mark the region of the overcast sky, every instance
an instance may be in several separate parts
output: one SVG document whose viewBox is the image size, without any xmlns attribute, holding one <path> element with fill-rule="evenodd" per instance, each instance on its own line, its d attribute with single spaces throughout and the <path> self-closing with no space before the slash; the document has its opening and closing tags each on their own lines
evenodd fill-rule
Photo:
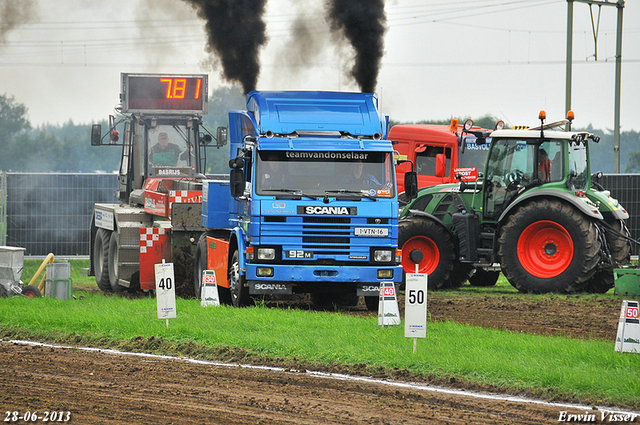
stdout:
<svg viewBox="0 0 640 425">
<path fill-rule="evenodd" d="M 566 0 L 386 0 L 387 27 L 382 61 L 376 89 L 383 111 L 397 121 L 475 117 L 491 114 L 513 125 L 536 125 L 538 110 L 545 109 L 550 120 L 564 118 L 567 5 Z M 107 2 L 83 0 L 0 0 L 0 94 L 14 95 L 16 101 L 27 105 L 31 124 L 89 123 L 106 118 L 118 101 L 120 72 L 209 73 L 210 89 L 230 84 L 222 79 L 219 67 L 212 69 L 202 22 L 184 0 L 111 0 Z M 347 76 L 353 53 L 337 43 L 326 22 L 321 0 L 267 0 L 265 18 L 268 42 L 261 50 L 258 90 L 322 90 L 359 91 L 358 86 Z M 598 7 L 574 2 L 573 77 L 572 107 L 576 116 L 575 125 L 611 130 L 614 125 L 614 87 L 617 8 L 613 5 Z M 621 129 L 640 131 L 640 3 L 627 0 L 624 10 L 622 65 Z M 314 43 L 300 47 L 290 28 L 302 21 L 311 32 Z M 596 43 L 590 13 L 598 30 Z"/>
</svg>

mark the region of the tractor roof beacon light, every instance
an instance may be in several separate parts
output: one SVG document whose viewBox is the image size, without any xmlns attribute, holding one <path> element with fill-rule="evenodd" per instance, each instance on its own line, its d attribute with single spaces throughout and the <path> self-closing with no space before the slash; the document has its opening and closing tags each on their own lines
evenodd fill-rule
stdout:
<svg viewBox="0 0 640 425">
<path fill-rule="evenodd" d="M 571 110 L 570 109 L 567 113 L 567 120 L 569 121 L 568 125 L 568 129 L 570 132 L 571 128 L 572 122 L 575 118 L 574 112 Z"/>
<path fill-rule="evenodd" d="M 546 112 L 543 110 L 541 110 L 538 117 L 541 122 L 540 131 L 540 143 L 542 143 L 544 138 L 544 122 L 546 119 Z"/>
<path fill-rule="evenodd" d="M 451 121 L 450 126 L 450 131 L 455 134 L 457 133 L 458 125 L 458 119 L 453 118 Z"/>
</svg>

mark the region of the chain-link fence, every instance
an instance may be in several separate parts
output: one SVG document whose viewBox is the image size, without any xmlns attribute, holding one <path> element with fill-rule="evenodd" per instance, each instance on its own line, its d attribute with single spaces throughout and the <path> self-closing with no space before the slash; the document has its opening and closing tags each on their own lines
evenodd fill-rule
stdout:
<svg viewBox="0 0 640 425">
<path fill-rule="evenodd" d="M 116 174 L 20 173 L 9 172 L 1 175 L 2 200 L 1 205 L 2 215 L 3 245 L 24 247 L 26 256 L 40 256 L 52 253 L 57 256 L 89 256 L 89 230 L 94 204 L 100 202 L 117 203 L 116 193 L 118 182 Z"/>
<path fill-rule="evenodd" d="M 89 230 L 94 204 L 102 202 L 117 202 L 116 192 L 118 187 L 117 174 L 105 174 L 13 173 L 0 173 L 0 233 L 3 245 L 25 247 L 27 256 L 43 256 L 51 252 L 59 256 L 87 256 L 89 252 Z M 603 176 L 601 183 L 629 212 L 630 217 L 627 221 L 627 225 L 634 239 L 640 239 L 640 174 L 612 174 Z M 638 246 L 633 246 L 632 251 L 634 255 L 638 253 Z"/>
</svg>

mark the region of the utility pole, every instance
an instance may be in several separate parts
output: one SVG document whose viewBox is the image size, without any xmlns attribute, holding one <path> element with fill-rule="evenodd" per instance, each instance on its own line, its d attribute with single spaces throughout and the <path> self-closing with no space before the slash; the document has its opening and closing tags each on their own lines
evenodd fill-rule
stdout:
<svg viewBox="0 0 640 425">
<path fill-rule="evenodd" d="M 573 2 L 589 3 L 590 7 L 595 4 L 599 7 L 604 6 L 616 6 L 617 10 L 616 64 L 615 69 L 614 126 L 614 173 L 620 173 L 620 103 L 621 81 L 622 34 L 622 29 L 624 0 L 610 1 L 606 0 L 602 1 L 592 0 L 567 0 L 568 5 L 567 14 L 567 45 L 566 68 L 566 83 L 565 106 L 566 111 L 571 110 L 572 58 L 573 9 Z"/>
</svg>

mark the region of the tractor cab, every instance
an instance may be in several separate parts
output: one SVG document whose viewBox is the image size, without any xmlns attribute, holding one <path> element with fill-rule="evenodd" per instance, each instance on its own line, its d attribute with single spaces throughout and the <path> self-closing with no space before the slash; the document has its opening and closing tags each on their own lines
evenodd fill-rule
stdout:
<svg viewBox="0 0 640 425">
<path fill-rule="evenodd" d="M 483 203 L 485 219 L 499 219 L 507 208 L 518 196 L 531 189 L 541 187 L 559 189 L 570 192 L 582 191 L 587 189 L 589 182 L 588 140 L 598 141 L 599 137 L 586 133 L 577 133 L 562 131 L 544 131 L 557 127 L 569 124 L 570 120 L 563 120 L 533 128 L 519 127 L 509 130 L 500 130 L 492 133 L 492 146 L 488 155 L 484 183 L 485 188 Z"/>
</svg>

